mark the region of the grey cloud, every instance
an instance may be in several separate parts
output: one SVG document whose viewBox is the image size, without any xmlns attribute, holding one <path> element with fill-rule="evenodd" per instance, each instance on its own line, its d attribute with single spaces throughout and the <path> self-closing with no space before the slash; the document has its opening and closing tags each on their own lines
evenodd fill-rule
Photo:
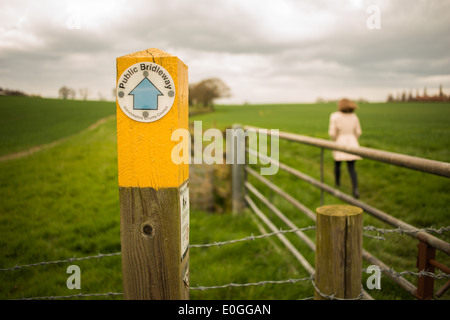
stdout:
<svg viewBox="0 0 450 320">
<path fill-rule="evenodd" d="M 258 1 L 258 6 L 251 6 L 245 1 L 180 1 L 169 0 L 165 1 L 120 1 L 120 9 L 104 14 L 98 26 L 92 21 L 87 21 L 80 30 L 69 30 L 65 24 L 66 12 L 65 5 L 59 2 L 45 1 L 40 7 L 35 5 L 22 12 L 28 17 L 21 30 L 39 41 L 28 46 L 18 46 L 3 47 L 0 41 L 0 83 L 17 76 L 16 84 L 24 81 L 26 73 L 33 72 L 35 80 L 53 77 L 54 84 L 64 78 L 64 72 L 69 73 L 74 82 L 84 83 L 88 79 L 92 82 L 93 73 L 98 75 L 97 83 L 104 82 L 114 71 L 115 57 L 151 47 L 169 50 L 173 53 L 188 52 L 188 61 L 197 67 L 189 72 L 195 75 L 207 75 L 209 70 L 203 68 L 201 59 L 229 55 L 244 65 L 240 68 L 248 80 L 252 77 L 269 77 L 282 74 L 293 82 L 309 79 L 323 85 L 336 86 L 342 85 L 371 87 L 400 86 L 421 77 L 449 74 L 450 21 L 447 17 L 450 10 L 450 2 L 441 0 L 421 1 L 398 0 L 394 1 L 373 0 L 360 1 L 360 6 L 349 5 L 354 1 L 277 1 L 280 10 L 262 15 L 267 10 L 264 6 L 271 2 Z M 379 4 L 381 11 L 381 30 L 368 30 L 365 23 L 368 16 L 366 9 L 369 4 Z M 248 74 L 250 66 L 245 66 L 245 61 L 252 61 L 252 57 L 257 57 L 262 64 L 260 68 L 251 67 L 255 75 Z M 217 66 L 223 77 L 232 78 L 226 67 Z M 2 28 L 19 28 L 12 19 L 6 26 L 0 26 L 0 40 Z M 14 8 L 15 1 L 9 4 L 9 8 Z M 261 84 L 260 80 L 255 78 L 254 83 Z"/>
</svg>

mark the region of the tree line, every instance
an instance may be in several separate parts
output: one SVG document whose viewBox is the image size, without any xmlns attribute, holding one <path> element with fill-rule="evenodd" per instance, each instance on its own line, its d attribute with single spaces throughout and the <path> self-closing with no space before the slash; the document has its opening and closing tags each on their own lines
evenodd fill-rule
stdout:
<svg viewBox="0 0 450 320">
<path fill-rule="evenodd" d="M 231 96 L 230 89 L 220 78 L 209 78 L 196 83 L 189 84 L 189 105 L 192 106 L 207 108 L 205 107 L 213 107 L 216 100 L 222 98 L 226 98 Z M 63 86 L 59 89 L 58 94 L 61 99 L 75 99 L 77 93 L 75 89 L 65 86 Z M 86 100 L 90 92 L 88 88 L 82 88 L 78 90 L 78 92 L 81 99 Z M 116 88 L 113 88 L 112 93 L 115 98 L 116 93 Z M 101 101 L 102 97 L 100 97 Z"/>
<path fill-rule="evenodd" d="M 11 96 L 21 96 L 26 97 L 29 95 L 19 90 L 4 89 L 0 87 L 0 95 Z"/>
<path fill-rule="evenodd" d="M 59 89 L 58 94 L 59 98 L 66 100 L 67 99 L 75 99 L 76 95 L 76 90 L 72 88 L 65 86 L 64 86 Z M 82 100 L 87 100 L 88 97 L 90 93 L 89 88 L 82 88 L 78 90 L 80 96 Z"/>
<path fill-rule="evenodd" d="M 450 95 L 446 95 L 443 91 L 443 88 L 441 84 L 440 86 L 438 95 L 434 95 L 432 96 L 428 95 L 427 91 L 427 87 L 425 87 L 423 91 L 423 95 L 420 95 L 419 91 L 417 89 L 415 97 L 412 92 L 413 91 L 409 91 L 408 95 L 405 90 L 399 95 L 398 93 L 396 97 L 395 97 L 391 94 L 388 95 L 387 102 L 401 102 L 424 101 L 450 101 Z"/>
</svg>

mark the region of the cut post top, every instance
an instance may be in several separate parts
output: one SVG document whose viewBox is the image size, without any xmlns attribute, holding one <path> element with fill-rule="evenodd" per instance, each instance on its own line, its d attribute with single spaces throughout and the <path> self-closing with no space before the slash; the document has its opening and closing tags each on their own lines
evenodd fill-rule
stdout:
<svg viewBox="0 0 450 320">
<path fill-rule="evenodd" d="M 135 58 L 144 57 L 146 58 L 150 56 L 161 57 L 175 57 L 176 59 L 176 56 L 170 54 L 159 49 L 155 48 L 152 48 L 148 49 L 132 53 L 122 56 L 121 56 L 116 59 L 129 58 Z"/>
<path fill-rule="evenodd" d="M 361 214 L 364 212 L 361 208 L 349 205 L 326 205 L 316 209 L 316 212 L 319 214 L 331 216 L 349 216 Z"/>
</svg>

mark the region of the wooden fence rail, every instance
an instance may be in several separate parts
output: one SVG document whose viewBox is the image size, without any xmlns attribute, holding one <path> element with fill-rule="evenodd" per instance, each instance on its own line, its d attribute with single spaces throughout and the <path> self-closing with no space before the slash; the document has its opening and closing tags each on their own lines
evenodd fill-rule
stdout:
<svg viewBox="0 0 450 320">
<path fill-rule="evenodd" d="M 120 202 L 123 285 L 124 299 L 189 299 L 189 164 L 173 162 L 172 153 L 178 142 L 172 139 L 175 129 L 188 129 L 188 95 L 187 66 L 176 57 L 157 49 L 150 49 L 117 58 L 117 113 L 118 175 Z M 276 234 L 309 273 L 315 277 L 316 299 L 332 297 L 346 299 L 371 298 L 361 287 L 361 262 L 363 258 L 379 266 L 390 277 L 408 291 L 420 299 L 429 299 L 433 297 L 433 279 L 425 275 L 420 277 L 416 287 L 403 278 L 390 273 L 387 266 L 362 248 L 362 211 L 366 212 L 391 225 L 405 230 L 408 235 L 420 240 L 418 264 L 419 270 L 434 272 L 435 267 L 448 273 L 448 268 L 435 260 L 435 249 L 450 255 L 450 244 L 416 228 L 342 192 L 323 183 L 323 149 L 337 150 L 388 163 L 445 177 L 450 177 L 450 164 L 366 148 L 346 148 L 326 140 L 279 132 L 280 138 L 321 148 L 321 182 L 297 170 L 257 152 L 245 148 L 245 140 L 226 141 L 233 144 L 226 150 L 234 150 L 231 171 L 231 208 L 233 213 L 239 213 L 247 203 L 260 219 L 274 232 L 278 230 L 256 205 L 246 191 L 254 195 L 291 228 L 298 229 L 286 216 L 260 193 L 247 179 L 247 173 L 253 176 L 291 203 L 298 209 L 316 222 L 316 244 L 299 230 L 296 234 L 312 250 L 316 252 L 315 269 L 283 234 Z M 321 206 L 315 213 L 288 194 L 247 166 L 238 157 L 240 148 L 268 163 L 274 163 L 281 169 L 350 204 L 343 206 Z M 267 130 L 249 126 L 233 125 L 233 130 Z M 436 293 L 440 296 L 450 287 L 448 283 Z"/>
<path fill-rule="evenodd" d="M 321 148 L 321 181 L 315 179 L 266 155 L 248 148 L 246 150 L 248 154 L 262 159 L 267 163 L 275 164 L 282 170 L 324 191 L 352 205 L 361 209 L 365 212 L 390 225 L 405 230 L 406 234 L 420 241 L 419 246 L 417 267 L 422 271 L 434 272 L 435 267 L 447 273 L 450 269 L 435 260 L 434 250 L 438 250 L 450 256 L 450 243 L 438 238 L 359 200 L 328 185 L 323 182 L 323 149 L 337 150 L 351 153 L 374 160 L 445 177 L 450 177 L 450 163 L 442 162 L 414 157 L 368 148 L 346 148 L 331 141 L 283 132 L 279 132 L 279 137 L 291 141 Z M 434 294 L 434 278 L 427 276 L 419 276 L 417 287 L 403 277 L 398 275 L 382 261 L 362 248 L 361 256 L 370 263 L 379 266 L 388 277 L 409 293 L 419 299 L 431 299 Z M 317 222 L 317 215 L 296 199 L 246 165 L 245 172 L 256 178 L 266 186 L 284 198 L 311 219 Z M 292 227 L 292 223 L 287 218 L 282 216 L 272 204 L 263 201 L 277 216 L 289 226 Z M 436 292 L 436 296 L 441 297 L 444 292 L 450 288 L 450 280 L 443 287 Z M 253 187 L 248 189 L 262 201 L 259 191 Z M 268 130 L 250 126 L 243 126 L 247 130 Z M 314 244 L 305 239 L 307 245 L 314 250 Z M 324 200 L 321 196 L 321 206 Z"/>
<path fill-rule="evenodd" d="M 323 139 L 310 137 L 297 134 L 279 131 L 279 137 L 287 140 L 322 148 L 350 153 L 366 158 L 399 166 L 445 177 L 450 178 L 450 163 L 410 156 L 371 148 L 361 147 L 349 147 L 341 145 L 335 142 Z M 257 131 L 265 129 L 252 126 L 244 126 L 243 128 L 247 130 L 253 130 Z"/>
</svg>

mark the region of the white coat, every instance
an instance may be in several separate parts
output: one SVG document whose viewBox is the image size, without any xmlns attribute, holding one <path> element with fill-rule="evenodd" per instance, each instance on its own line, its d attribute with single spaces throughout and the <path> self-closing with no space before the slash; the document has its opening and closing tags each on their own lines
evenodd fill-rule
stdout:
<svg viewBox="0 0 450 320">
<path fill-rule="evenodd" d="M 331 139 L 337 143 L 350 147 L 359 147 L 358 138 L 362 133 L 360 125 L 359 119 L 355 113 L 345 113 L 337 111 L 330 115 L 329 128 L 329 135 Z M 363 159 L 356 155 L 351 154 L 338 151 L 333 151 L 333 157 L 335 161 L 349 161 L 358 160 Z"/>
</svg>

